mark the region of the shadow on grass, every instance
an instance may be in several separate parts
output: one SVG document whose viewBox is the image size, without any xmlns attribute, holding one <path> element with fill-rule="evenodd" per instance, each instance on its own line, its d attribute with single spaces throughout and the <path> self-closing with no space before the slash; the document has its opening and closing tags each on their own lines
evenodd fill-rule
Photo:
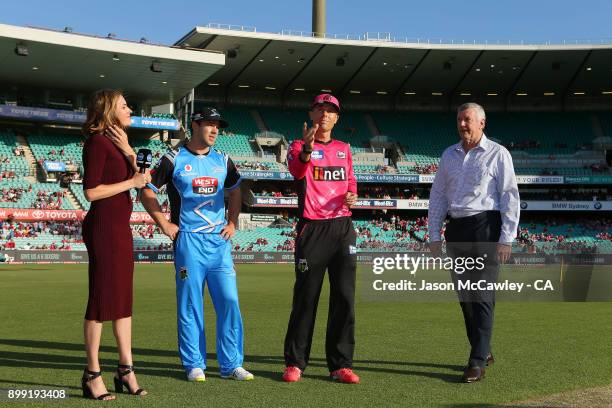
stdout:
<svg viewBox="0 0 612 408">
<path fill-rule="evenodd" d="M 0 339 L 0 345 L 33 349 L 58 350 L 83 353 L 83 356 L 49 354 L 27 351 L 8 351 L 0 350 L 0 366 L 9 367 L 64 369 L 79 371 L 83 370 L 85 363 L 84 348 L 83 344 L 21 339 Z M 460 380 L 457 374 L 406 369 L 408 367 L 418 367 L 447 370 L 462 372 L 463 366 L 421 362 L 411 362 L 376 360 L 354 360 L 353 369 L 359 371 L 397 375 L 420 376 L 455 383 Z M 135 356 L 137 373 L 153 376 L 179 379 L 183 380 L 185 376 L 182 366 L 178 362 L 178 352 L 174 351 L 139 348 L 134 348 L 132 352 Z M 278 371 L 260 370 L 251 370 L 255 375 L 277 381 L 281 381 L 282 370 L 284 366 L 284 358 L 280 356 L 247 355 L 244 359 L 246 363 L 278 365 Z M 111 372 L 116 369 L 117 360 L 104 358 L 99 360 L 104 371 Z M 157 357 L 169 357 L 176 358 L 177 363 L 166 363 L 146 361 L 138 356 Z M 326 367 L 325 358 L 311 358 L 309 366 L 316 367 Z M 115 353 L 117 348 L 109 346 L 101 346 L 99 351 L 104 352 Z M 207 353 L 207 360 L 216 360 L 216 353 Z M 218 367 L 207 367 L 208 372 L 218 372 Z M 329 382 L 328 376 L 315 376 L 309 378 L 319 378 Z"/>
<path fill-rule="evenodd" d="M 441 407 L 446 408 L 559 408 L 559 405 L 541 405 L 535 406 L 531 405 L 527 406 L 515 405 L 498 405 L 494 404 L 472 403 L 463 403 L 461 404 L 451 404 L 441 405 Z"/>
</svg>

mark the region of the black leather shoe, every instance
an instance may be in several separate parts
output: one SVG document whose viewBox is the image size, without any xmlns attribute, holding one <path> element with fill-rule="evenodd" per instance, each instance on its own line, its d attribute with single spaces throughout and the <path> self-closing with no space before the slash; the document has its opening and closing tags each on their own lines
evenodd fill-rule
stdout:
<svg viewBox="0 0 612 408">
<path fill-rule="evenodd" d="M 485 378 L 485 368 L 477 367 L 467 367 L 464 371 L 464 373 L 462 377 L 462 382 L 466 383 L 470 383 L 479 381 Z"/>
<path fill-rule="evenodd" d="M 488 367 L 494 364 L 495 360 L 491 352 L 487 356 L 486 362 L 486 366 Z"/>
</svg>

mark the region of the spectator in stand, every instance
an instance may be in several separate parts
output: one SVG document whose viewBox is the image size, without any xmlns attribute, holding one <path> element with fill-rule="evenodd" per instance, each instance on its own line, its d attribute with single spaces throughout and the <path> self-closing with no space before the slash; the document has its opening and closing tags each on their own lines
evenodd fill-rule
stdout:
<svg viewBox="0 0 612 408">
<path fill-rule="evenodd" d="M 264 171 L 268 171 L 271 169 L 269 164 L 264 163 L 260 162 L 238 161 L 235 164 L 236 166 L 239 170 L 244 169 L 251 170 Z"/>
</svg>

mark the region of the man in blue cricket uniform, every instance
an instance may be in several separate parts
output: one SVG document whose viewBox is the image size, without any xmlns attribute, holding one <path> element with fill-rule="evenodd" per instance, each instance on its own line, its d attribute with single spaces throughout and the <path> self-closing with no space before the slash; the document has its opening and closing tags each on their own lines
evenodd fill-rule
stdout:
<svg viewBox="0 0 612 408">
<path fill-rule="evenodd" d="M 216 345 L 221 377 L 239 380 L 252 380 L 254 376 L 243 368 L 243 329 L 237 294 L 236 276 L 231 255 L 231 246 L 229 239 L 234 235 L 241 204 L 240 184 L 241 178 L 233 162 L 227 155 L 213 148 L 219 129 L 229 125 L 215 108 L 206 108 L 192 115 L 192 137 L 186 145 L 164 155 L 152 172 L 152 183 L 159 188 L 166 184 L 171 211 L 170 222 L 165 218 L 154 193 L 149 189 L 143 189 L 142 203 L 164 233 L 174 241 L 175 258 L 179 353 L 189 381 L 205 382 L 206 354 L 203 305 L 203 288 L 206 281 L 217 316 L 217 338 Z M 224 199 L 225 191 L 229 197 L 228 218 L 226 222 Z"/>
</svg>

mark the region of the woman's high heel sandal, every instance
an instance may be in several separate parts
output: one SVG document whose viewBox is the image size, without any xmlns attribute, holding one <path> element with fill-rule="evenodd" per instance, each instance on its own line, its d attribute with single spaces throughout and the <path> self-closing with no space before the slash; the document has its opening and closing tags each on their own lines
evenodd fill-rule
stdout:
<svg viewBox="0 0 612 408">
<path fill-rule="evenodd" d="M 132 365 L 127 365 L 119 364 L 117 370 L 117 376 L 114 377 L 114 381 L 115 389 L 116 393 L 122 393 L 124 385 L 129 395 L 145 395 L 147 394 L 146 390 L 140 388 L 134 391 L 132 390 L 127 382 L 124 382 L 123 377 L 134 371 Z"/>
<path fill-rule="evenodd" d="M 107 398 L 113 395 L 109 393 L 105 393 L 98 396 L 94 396 L 91 389 L 88 385 L 88 383 L 97 378 L 101 376 L 101 371 L 96 372 L 85 369 L 83 375 L 81 383 L 82 386 L 83 396 L 85 398 L 100 400 L 111 400 L 115 398 Z"/>
</svg>

